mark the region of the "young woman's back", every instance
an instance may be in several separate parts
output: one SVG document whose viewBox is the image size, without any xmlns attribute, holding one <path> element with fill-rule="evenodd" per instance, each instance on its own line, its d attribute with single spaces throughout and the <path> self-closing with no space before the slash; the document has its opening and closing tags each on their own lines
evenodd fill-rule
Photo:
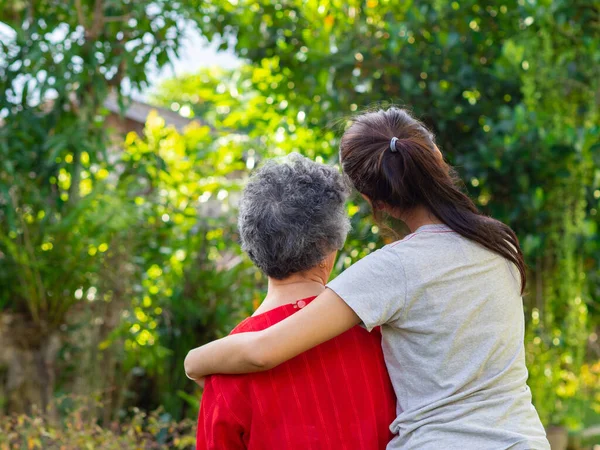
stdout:
<svg viewBox="0 0 600 450">
<path fill-rule="evenodd" d="M 527 374 L 524 357 L 524 317 L 520 293 L 521 281 L 518 269 L 504 258 L 465 238 L 444 225 L 424 225 L 403 240 L 387 246 L 356 263 L 328 285 L 351 307 L 369 329 L 382 324 L 384 354 L 402 412 L 392 424 L 392 430 L 398 434 L 387 448 L 499 449 L 549 449 L 544 430 L 531 403 L 531 394 L 526 384 Z"/>
</svg>

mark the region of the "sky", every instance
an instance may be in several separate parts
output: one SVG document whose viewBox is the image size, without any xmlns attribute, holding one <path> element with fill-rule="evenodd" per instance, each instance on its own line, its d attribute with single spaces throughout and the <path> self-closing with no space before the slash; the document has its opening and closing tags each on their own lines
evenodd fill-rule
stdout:
<svg viewBox="0 0 600 450">
<path fill-rule="evenodd" d="M 185 31 L 185 38 L 182 47 L 179 51 L 179 57 L 172 61 L 172 67 L 166 67 L 159 71 L 151 71 L 149 75 L 150 87 L 141 93 L 142 97 L 163 80 L 187 73 L 193 73 L 204 67 L 217 66 L 225 68 L 233 68 L 241 64 L 241 60 L 229 51 L 218 51 L 218 41 L 210 45 L 199 33 L 194 27 L 188 27 Z"/>
</svg>

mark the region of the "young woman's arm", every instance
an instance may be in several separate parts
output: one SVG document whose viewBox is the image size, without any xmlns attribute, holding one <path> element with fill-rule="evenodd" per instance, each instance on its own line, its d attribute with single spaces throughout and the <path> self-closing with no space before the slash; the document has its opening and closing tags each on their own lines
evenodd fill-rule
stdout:
<svg viewBox="0 0 600 450">
<path fill-rule="evenodd" d="M 240 333 L 223 338 L 192 350 L 188 354 L 184 363 L 186 374 L 191 378 L 196 380 L 208 375 L 216 373 L 230 374 L 256 372 L 270 369 L 316 346 L 341 334 L 359 323 L 361 318 L 333 291 L 327 288 L 323 293 L 301 310 L 290 317 L 260 332 Z"/>
</svg>

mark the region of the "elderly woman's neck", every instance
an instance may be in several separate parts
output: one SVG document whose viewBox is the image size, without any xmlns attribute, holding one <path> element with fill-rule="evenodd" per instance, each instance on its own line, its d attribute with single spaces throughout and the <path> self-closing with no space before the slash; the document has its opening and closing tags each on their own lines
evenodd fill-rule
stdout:
<svg viewBox="0 0 600 450">
<path fill-rule="evenodd" d="M 301 299 L 317 296 L 324 291 L 328 276 L 320 271 L 310 271 L 300 274 L 295 274 L 282 280 L 279 280 L 269 277 L 268 282 L 268 289 L 266 297 L 254 314 L 259 314 L 282 305 L 293 303 Z"/>
</svg>

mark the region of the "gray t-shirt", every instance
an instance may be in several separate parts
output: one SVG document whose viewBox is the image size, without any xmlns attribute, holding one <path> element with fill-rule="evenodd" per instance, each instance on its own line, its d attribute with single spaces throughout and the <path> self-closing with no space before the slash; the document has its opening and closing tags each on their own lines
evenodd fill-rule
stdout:
<svg viewBox="0 0 600 450">
<path fill-rule="evenodd" d="M 381 325 L 383 350 L 390 375 L 398 398 L 397 417 L 390 427 L 397 436 L 388 444 L 388 449 L 487 449 L 550 449 L 543 426 L 531 401 L 531 394 L 526 382 L 528 376 L 524 352 L 524 315 L 520 290 L 520 276 L 515 266 L 502 257 L 463 237 L 444 225 L 425 225 L 409 236 L 369 255 L 349 268 L 328 285 L 354 310 L 368 329 Z"/>
</svg>

